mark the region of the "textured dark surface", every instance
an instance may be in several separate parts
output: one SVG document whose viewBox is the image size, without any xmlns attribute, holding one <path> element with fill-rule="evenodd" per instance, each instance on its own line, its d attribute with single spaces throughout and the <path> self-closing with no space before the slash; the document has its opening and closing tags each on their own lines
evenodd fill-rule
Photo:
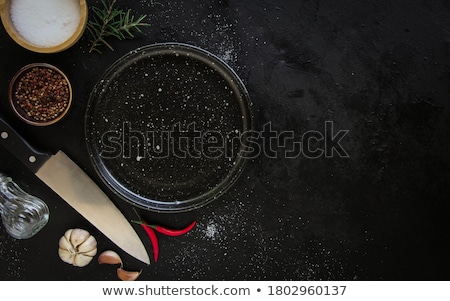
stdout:
<svg viewBox="0 0 450 301">
<path fill-rule="evenodd" d="M 292 134 L 297 142 L 313 130 L 311 150 L 289 159 L 285 152 L 294 146 L 292 139 L 250 161 L 238 182 L 223 196 L 206 207 L 186 213 L 171 215 L 139 211 L 148 220 L 180 228 L 195 218 L 198 223 L 194 231 L 182 237 L 160 237 L 160 261 L 146 268 L 119 250 L 41 183 L 4 150 L 0 150 L 0 166 L 28 191 L 44 199 L 51 209 L 49 224 L 35 237 L 22 241 L 13 240 L 0 228 L 0 280 L 116 280 L 115 269 L 95 262 L 84 268 L 74 268 L 60 261 L 57 254 L 58 239 L 67 228 L 80 227 L 89 230 L 99 240 L 99 250 L 112 249 L 120 253 L 127 269 L 143 269 L 142 280 L 414 280 L 449 280 L 450 255 L 450 157 L 449 153 L 450 7 L 448 1 L 385 1 L 380 3 L 367 1 L 141 1 L 118 1 L 119 5 L 132 8 L 137 14 L 148 14 L 149 27 L 136 40 L 112 42 L 115 52 L 104 49 L 102 55 L 88 53 L 89 37 L 87 33 L 74 47 L 62 53 L 49 55 L 33 54 L 14 44 L 1 27 L 0 32 L 0 111 L 28 140 L 40 148 L 53 151 L 62 149 L 104 188 L 89 160 L 84 140 L 84 114 L 90 91 L 107 67 L 124 54 L 141 46 L 161 42 L 183 42 L 203 48 L 224 59 L 240 76 L 250 93 L 256 129 L 262 132 L 261 146 L 269 150 L 270 129 L 288 137 Z M 49 62 L 62 69 L 69 76 L 74 88 L 74 104 L 66 118 L 56 125 L 44 129 L 25 125 L 15 118 L 7 104 L 7 87 L 14 73 L 24 65 L 33 62 Z M 317 138 L 325 136 L 331 138 L 340 131 L 349 131 L 339 142 L 348 156 Z M 109 194 L 128 218 L 136 218 L 131 206 Z M 143 231 L 135 227 L 150 251 L 151 246 Z M 311 152 L 320 148 L 328 151 L 323 153 Z"/>
</svg>

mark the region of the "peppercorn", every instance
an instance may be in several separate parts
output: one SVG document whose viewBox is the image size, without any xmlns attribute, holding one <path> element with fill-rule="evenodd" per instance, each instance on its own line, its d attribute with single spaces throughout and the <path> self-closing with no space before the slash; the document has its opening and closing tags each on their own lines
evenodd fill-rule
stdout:
<svg viewBox="0 0 450 301">
<path fill-rule="evenodd" d="M 64 76 L 51 68 L 38 66 L 32 68 L 21 76 L 17 84 L 14 95 L 16 103 L 25 113 L 29 120 L 36 122 L 47 122 L 58 118 L 66 109 L 69 104 L 70 98 L 70 92 L 68 83 Z"/>
</svg>

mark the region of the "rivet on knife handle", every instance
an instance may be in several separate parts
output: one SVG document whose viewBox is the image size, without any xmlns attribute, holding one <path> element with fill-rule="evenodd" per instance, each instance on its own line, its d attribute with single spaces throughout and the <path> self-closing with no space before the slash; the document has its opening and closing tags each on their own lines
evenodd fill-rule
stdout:
<svg viewBox="0 0 450 301">
<path fill-rule="evenodd" d="M 24 164 L 33 172 L 37 172 L 42 165 L 46 161 L 50 158 L 51 154 L 39 151 L 34 148 L 26 141 L 5 121 L 0 117 L 0 144 L 4 147 Z"/>
</svg>

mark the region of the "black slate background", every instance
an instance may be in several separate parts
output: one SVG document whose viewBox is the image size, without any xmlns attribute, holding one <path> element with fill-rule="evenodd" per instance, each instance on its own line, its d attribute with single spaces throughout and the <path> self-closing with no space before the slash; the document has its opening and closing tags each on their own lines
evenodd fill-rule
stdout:
<svg viewBox="0 0 450 301">
<path fill-rule="evenodd" d="M 143 269 L 140 280 L 449 280 L 450 224 L 449 86 L 450 82 L 450 5 L 448 1 L 305 1 L 201 1 L 118 1 L 119 6 L 132 9 L 136 14 L 147 14 L 150 25 L 134 40 L 112 42 L 115 52 L 104 49 L 102 54 L 89 53 L 89 36 L 87 32 L 75 46 L 61 53 L 48 55 L 31 53 L 14 44 L 1 26 L 0 35 L 0 113 L 37 148 L 53 151 L 62 149 L 106 190 L 93 170 L 84 143 L 84 111 L 91 90 L 104 70 L 122 55 L 141 46 L 161 42 L 183 42 L 203 48 L 224 59 L 242 79 L 250 93 L 256 130 L 267 133 L 267 123 L 276 132 L 293 131 L 298 142 L 306 131 L 325 133 L 325 122 L 332 121 L 335 131 L 349 131 L 340 142 L 348 154 L 347 158 L 336 156 L 312 159 L 301 155 L 296 158 L 286 158 L 283 147 L 277 148 L 277 159 L 261 155 L 249 163 L 239 181 L 222 197 L 204 208 L 181 214 L 161 214 L 139 211 L 146 219 L 179 228 L 194 219 L 199 223 L 194 231 L 183 237 L 160 237 L 160 261 L 146 267 L 122 252 L 39 181 L 8 153 L 0 148 L 0 168 L 12 176 L 21 187 L 46 201 L 51 211 L 50 223 L 33 238 L 21 241 L 12 239 L 0 227 L 0 280 L 116 280 L 115 268 L 96 264 L 95 260 L 86 268 L 74 268 L 60 261 L 57 252 L 58 239 L 67 228 L 80 227 L 89 230 L 98 240 L 100 250 L 113 249 L 120 253 L 126 269 Z M 31 62 L 53 63 L 67 74 L 74 86 L 75 100 L 69 115 L 56 125 L 40 129 L 26 125 L 13 116 L 7 102 L 7 90 L 10 79 L 19 68 Z M 129 219 L 136 218 L 132 208 L 107 191 L 113 200 Z M 152 247 L 141 228 L 135 227 L 150 251 Z M 97 1 L 88 1 L 88 5 L 98 5 Z"/>
</svg>

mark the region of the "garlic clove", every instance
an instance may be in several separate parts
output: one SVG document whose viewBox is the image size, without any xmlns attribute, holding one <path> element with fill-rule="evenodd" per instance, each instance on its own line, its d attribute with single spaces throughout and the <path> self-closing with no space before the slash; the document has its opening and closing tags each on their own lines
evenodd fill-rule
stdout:
<svg viewBox="0 0 450 301">
<path fill-rule="evenodd" d="M 70 237 L 73 230 L 74 229 L 69 229 L 64 233 L 64 237 L 65 237 L 67 241 L 70 241 Z"/>
<path fill-rule="evenodd" d="M 82 254 L 78 254 L 77 256 L 74 256 L 73 263 L 74 266 L 79 267 L 83 267 L 87 265 L 91 262 L 92 258 L 91 256 L 87 256 Z"/>
<path fill-rule="evenodd" d="M 96 248 L 92 250 L 91 251 L 83 253 L 86 257 L 87 256 L 94 257 L 97 253 L 97 248 Z"/>
<path fill-rule="evenodd" d="M 90 236 L 89 232 L 83 229 L 73 229 L 71 233 L 70 234 L 70 242 L 71 242 L 73 246 L 77 247 L 85 242 Z"/>
<path fill-rule="evenodd" d="M 125 281 L 132 281 L 136 280 L 139 276 L 141 274 L 142 270 L 138 272 L 136 271 L 128 271 L 123 269 L 122 267 L 123 265 L 122 261 L 120 257 L 116 252 L 111 250 L 108 250 L 103 252 L 99 255 L 98 260 L 99 264 L 120 264 L 120 266 L 117 270 L 117 275 L 120 280 Z"/>
<path fill-rule="evenodd" d="M 133 281 L 137 279 L 142 272 L 142 270 L 140 271 L 127 271 L 120 267 L 120 268 L 117 269 L 117 274 L 119 279 L 123 281 Z"/>
<path fill-rule="evenodd" d="M 73 263 L 75 254 L 64 249 L 60 248 L 59 247 L 58 253 L 61 260 L 67 263 L 71 264 Z"/>
<path fill-rule="evenodd" d="M 97 244 L 96 240 L 93 236 L 89 236 L 80 246 L 79 244 L 78 251 L 81 253 L 87 253 L 97 249 Z"/>
<path fill-rule="evenodd" d="M 75 252 L 75 249 L 74 251 L 73 247 L 66 237 L 67 236 L 62 236 L 59 241 L 59 248 L 67 251 L 72 254 L 76 253 Z"/>
<path fill-rule="evenodd" d="M 98 260 L 99 264 L 120 264 L 122 267 L 122 261 L 119 255 L 115 252 L 111 250 L 108 250 L 103 252 L 99 255 Z"/>
</svg>

